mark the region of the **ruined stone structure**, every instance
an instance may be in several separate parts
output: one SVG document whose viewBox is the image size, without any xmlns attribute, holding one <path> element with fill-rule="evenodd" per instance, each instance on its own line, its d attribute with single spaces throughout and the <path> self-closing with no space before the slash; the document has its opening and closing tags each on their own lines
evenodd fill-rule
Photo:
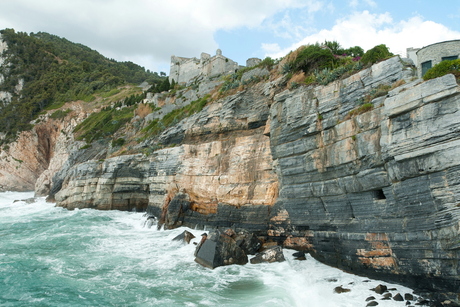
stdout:
<svg viewBox="0 0 460 307">
<path fill-rule="evenodd" d="M 417 59 L 416 63 L 418 71 L 418 76 L 421 77 L 425 74 L 427 70 L 444 60 L 454 60 L 459 58 L 460 54 L 460 40 L 453 40 L 449 41 L 441 42 L 426 46 L 416 51 Z"/>
<path fill-rule="evenodd" d="M 195 58 L 189 58 L 173 56 L 171 58 L 171 65 L 169 79 L 171 83 L 173 79 L 176 83 L 185 84 L 194 78 L 199 77 L 197 76 L 211 77 L 226 73 L 233 72 L 239 69 L 238 63 L 222 55 L 222 51 L 218 48 L 214 57 L 206 53 L 202 53 L 200 59 Z"/>
</svg>

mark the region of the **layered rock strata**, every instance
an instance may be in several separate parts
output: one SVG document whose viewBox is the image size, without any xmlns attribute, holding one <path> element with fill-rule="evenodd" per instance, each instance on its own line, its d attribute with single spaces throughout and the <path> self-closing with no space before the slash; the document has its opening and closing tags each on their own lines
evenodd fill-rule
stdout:
<svg viewBox="0 0 460 307">
<path fill-rule="evenodd" d="M 78 104 L 71 106 L 73 110 L 63 119 L 57 120 L 50 118 L 50 114 L 42 115 L 32 130 L 22 132 L 16 141 L 8 145 L 4 145 L 0 151 L 0 191 L 35 191 L 38 196 L 43 196 L 49 193 L 52 183 L 52 179 L 55 173 L 60 170 L 67 161 L 72 152 L 76 152 L 81 144 L 74 141 L 73 129 L 85 116 Z"/>
<path fill-rule="evenodd" d="M 64 172 L 58 173 L 55 178 L 58 187 L 52 191 L 58 205 L 69 209 L 87 207 L 99 209 L 146 210 L 159 218 L 160 225 L 171 228 L 183 225 L 192 226 L 235 227 L 258 231 L 266 231 L 271 206 L 275 203 L 278 193 L 278 180 L 273 168 L 269 140 L 265 128 L 269 112 L 266 96 L 260 93 L 264 90 L 262 85 L 226 98 L 205 108 L 203 112 L 194 115 L 164 133 L 161 137 L 163 144 L 182 144 L 156 151 L 148 157 L 139 155 L 118 157 L 102 160 L 93 160 L 70 167 Z"/>
<path fill-rule="evenodd" d="M 285 246 L 309 252 L 323 262 L 356 273 L 404 283 L 453 298 L 460 285 L 459 260 L 459 178 L 460 163 L 458 151 L 460 119 L 457 115 L 460 105 L 459 88 L 452 74 L 425 82 L 413 78 L 414 73 L 396 57 L 326 86 L 305 87 L 279 92 L 283 85 L 283 79 L 259 84 L 237 94 L 210 104 L 203 110 L 164 132 L 160 137 L 162 143 L 173 147 L 158 150 L 149 156 L 122 156 L 101 161 L 95 160 L 69 167 L 55 176 L 53 190 L 58 205 L 69 208 L 92 207 L 100 209 L 147 210 L 167 228 L 185 226 L 245 228 L 279 242 Z"/>
<path fill-rule="evenodd" d="M 460 255 L 459 233 L 460 169 L 459 151 L 460 133 L 460 101 L 459 88 L 453 74 L 425 82 L 417 80 L 391 90 L 386 96 L 372 100 L 373 110 L 351 117 L 349 111 L 355 107 L 357 93 L 367 93 L 380 84 L 391 84 L 403 77 L 401 65 L 393 58 L 349 78 L 326 86 L 281 93 L 277 95 L 271 108 L 271 143 L 273 156 L 279 167 L 280 193 L 271 218 L 269 234 L 291 247 L 306 250 L 325 263 L 357 273 L 408 283 L 415 287 L 445 292 L 457 293 L 460 285 L 458 260 Z"/>
</svg>

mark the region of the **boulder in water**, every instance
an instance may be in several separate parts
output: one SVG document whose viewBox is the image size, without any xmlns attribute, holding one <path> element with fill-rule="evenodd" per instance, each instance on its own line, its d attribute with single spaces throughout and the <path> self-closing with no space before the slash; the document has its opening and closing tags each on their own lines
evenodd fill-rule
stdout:
<svg viewBox="0 0 460 307">
<path fill-rule="evenodd" d="M 256 264 L 264 262 L 272 263 L 273 262 L 281 262 L 285 261 L 285 256 L 284 258 L 283 250 L 281 246 L 274 246 L 256 254 L 256 256 L 250 260 L 251 264 Z"/>
<path fill-rule="evenodd" d="M 306 260 L 306 257 L 305 252 L 301 251 L 299 251 L 294 253 L 293 254 L 293 258 L 294 256 L 295 260 Z"/>
<path fill-rule="evenodd" d="M 36 202 L 37 200 L 38 199 L 33 197 L 31 198 L 19 200 L 14 200 L 13 203 L 20 202 L 25 202 L 27 204 L 31 204 Z"/>
<path fill-rule="evenodd" d="M 238 246 L 248 255 L 255 255 L 260 249 L 262 245 L 262 241 L 257 238 L 257 236 L 253 233 L 249 232 L 245 230 L 242 230 L 235 234 L 234 238 Z"/>
<path fill-rule="evenodd" d="M 181 242 L 189 244 L 192 239 L 196 237 L 191 233 L 189 231 L 185 230 L 180 234 L 171 240 L 176 241 L 183 241 Z"/>
<path fill-rule="evenodd" d="M 397 293 L 394 297 L 393 295 L 393 300 L 398 301 L 404 301 L 404 299 L 400 293 Z"/>
<path fill-rule="evenodd" d="M 232 237 L 218 230 L 216 230 L 205 237 L 203 233 L 203 239 L 197 247 L 195 253 L 195 261 L 203 266 L 213 269 L 217 267 L 234 264 L 238 264 L 242 265 L 248 263 L 248 258 L 245 252 L 240 248 Z"/>
<path fill-rule="evenodd" d="M 378 294 L 382 294 L 387 291 L 387 286 L 380 284 L 379 285 L 372 289 L 370 289 L 374 291 Z"/>
<path fill-rule="evenodd" d="M 334 292 L 339 294 L 344 293 L 350 292 L 352 290 L 350 289 L 344 288 L 341 286 L 336 287 L 334 288 Z"/>
</svg>

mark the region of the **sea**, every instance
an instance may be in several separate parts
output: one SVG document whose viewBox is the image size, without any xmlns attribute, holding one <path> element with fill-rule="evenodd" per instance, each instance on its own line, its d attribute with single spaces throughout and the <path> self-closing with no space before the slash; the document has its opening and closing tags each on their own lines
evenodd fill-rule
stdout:
<svg viewBox="0 0 460 307">
<path fill-rule="evenodd" d="M 34 193 L 0 192 L 0 306 L 194 306 L 327 306 L 359 307 L 368 305 L 367 298 L 374 296 L 379 307 L 392 306 L 406 306 L 406 301 L 385 300 L 371 289 L 380 284 L 386 284 L 393 296 L 397 294 L 413 293 L 412 289 L 399 285 L 350 274 L 323 264 L 309 256 L 303 261 L 295 260 L 292 250 L 284 249 L 286 262 L 224 266 L 212 270 L 201 266 L 194 261 L 195 244 L 204 230 L 184 228 L 169 230 L 159 230 L 155 227 L 146 228 L 146 218 L 143 213 L 86 209 L 69 211 L 46 202 L 44 197 L 32 199 Z M 192 232 L 196 237 L 189 245 L 171 240 L 185 230 Z M 335 288 L 340 286 L 350 291 L 336 294 Z"/>
</svg>

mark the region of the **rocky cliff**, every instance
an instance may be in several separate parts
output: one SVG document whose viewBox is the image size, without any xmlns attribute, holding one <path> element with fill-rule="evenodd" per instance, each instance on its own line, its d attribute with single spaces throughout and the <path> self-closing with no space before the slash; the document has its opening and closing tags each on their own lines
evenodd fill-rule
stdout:
<svg viewBox="0 0 460 307">
<path fill-rule="evenodd" d="M 391 84 L 405 77 L 401 64 L 394 58 L 342 81 L 327 86 L 280 93 L 275 97 L 271 110 L 271 145 L 273 157 L 277 162 L 280 187 L 279 197 L 272 211 L 269 234 L 280 239 L 285 245 L 307 250 L 323 262 L 354 272 L 407 282 L 416 287 L 457 293 L 460 285 L 458 261 L 459 257 L 459 187 L 458 183 L 459 161 L 458 157 L 459 125 L 458 111 L 460 106 L 459 88 L 454 77 L 449 75 L 425 82 L 416 80 L 389 91 L 386 96 L 372 100 L 373 109 L 362 114 L 353 111 L 354 103 L 361 95 L 383 84 Z"/>
<path fill-rule="evenodd" d="M 170 228 L 182 225 L 193 226 L 236 226 L 253 230 L 266 230 L 268 223 L 269 213 L 277 198 L 278 192 L 278 180 L 274 168 L 266 122 L 269 115 L 268 97 L 264 95 L 265 85 L 261 84 L 245 91 L 223 99 L 206 107 L 202 112 L 195 114 L 168 130 L 160 137 L 167 148 L 156 151 L 149 156 L 136 155 L 132 156 L 121 156 L 103 160 L 94 160 L 74 166 L 55 180 L 62 181 L 60 190 L 54 196 L 58 205 L 68 208 L 90 207 L 99 209 L 146 210 L 159 217 L 165 226 Z"/>
<path fill-rule="evenodd" d="M 307 251 L 323 262 L 356 273 L 408 284 L 419 289 L 426 289 L 456 300 L 460 281 L 458 262 L 460 246 L 459 235 L 460 161 L 458 154 L 460 119 L 457 112 L 460 108 L 459 86 L 452 75 L 424 82 L 398 58 L 394 57 L 344 79 L 322 86 L 302 86 L 287 90 L 285 77 L 275 77 L 252 85 L 243 90 L 214 101 L 198 112 L 166 130 L 157 138 L 165 146 L 148 154 L 109 156 L 90 152 L 80 149 L 68 150 L 55 165 L 50 158 L 42 166 L 47 178 L 54 175 L 49 196 L 60 206 L 68 208 L 90 208 L 146 211 L 158 217 L 160 225 L 169 228 L 181 226 L 245 228 L 285 246 Z M 153 142 L 145 141 L 137 149 L 154 148 Z"/>
</svg>

